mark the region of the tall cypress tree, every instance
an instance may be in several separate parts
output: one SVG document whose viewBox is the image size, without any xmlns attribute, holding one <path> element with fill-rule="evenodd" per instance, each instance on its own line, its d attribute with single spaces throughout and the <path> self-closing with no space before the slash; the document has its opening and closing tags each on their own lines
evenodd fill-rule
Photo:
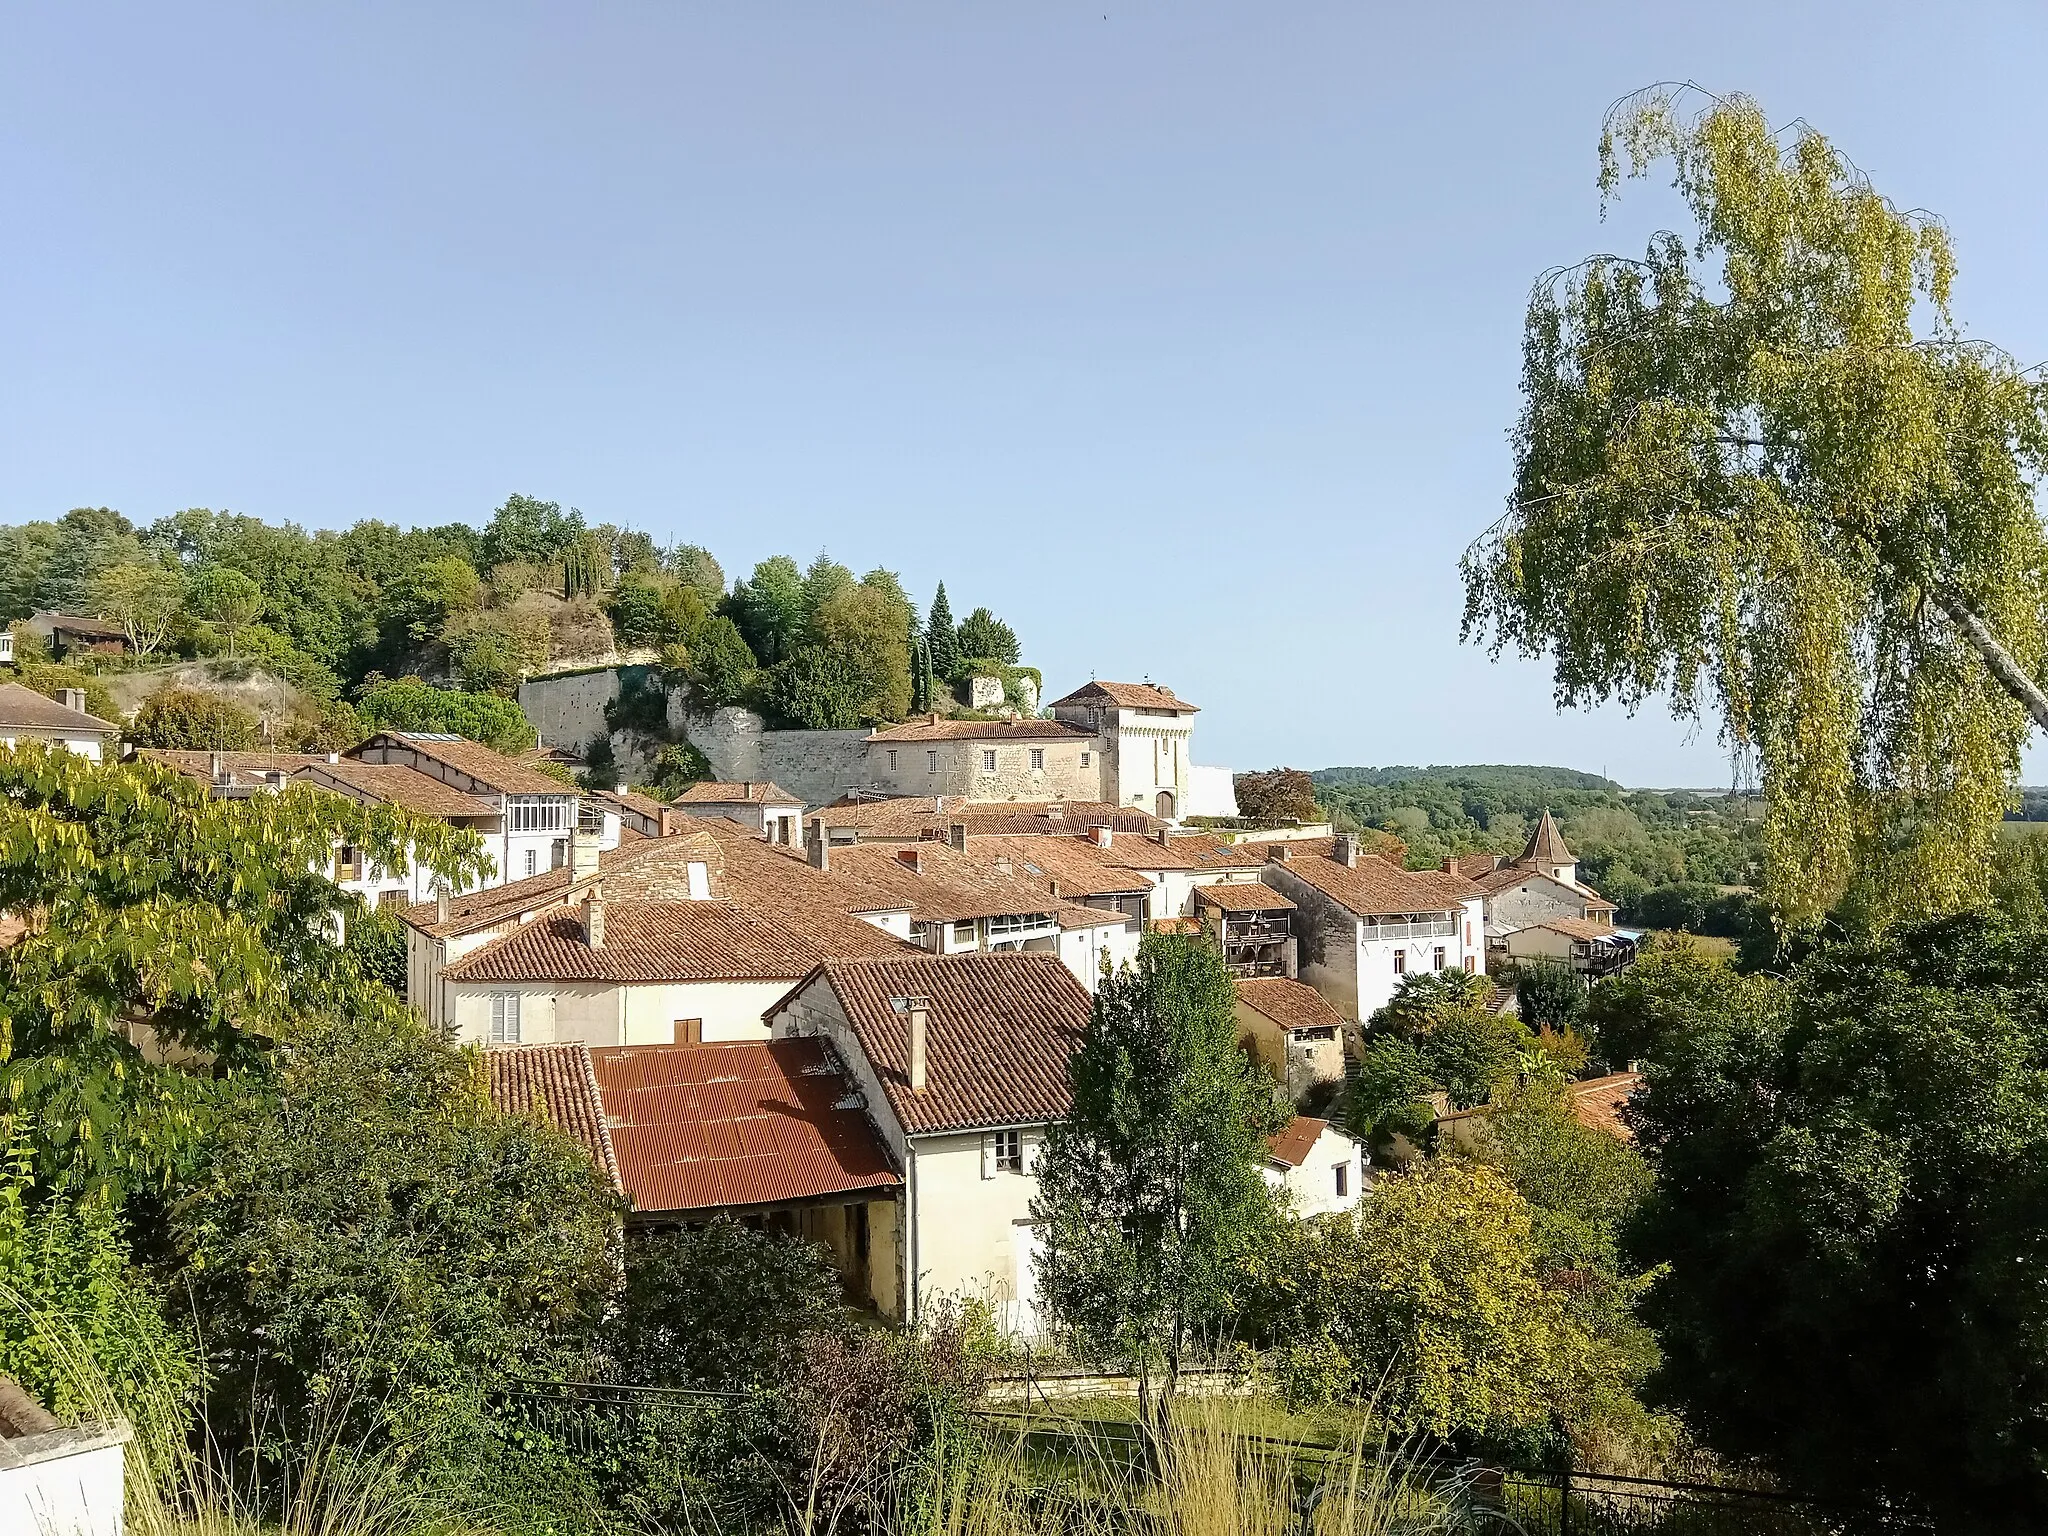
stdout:
<svg viewBox="0 0 2048 1536">
<path fill-rule="evenodd" d="M 943 582 L 937 586 L 927 623 L 927 640 L 932 671 L 936 678 L 950 682 L 959 658 L 957 634 Z"/>
</svg>

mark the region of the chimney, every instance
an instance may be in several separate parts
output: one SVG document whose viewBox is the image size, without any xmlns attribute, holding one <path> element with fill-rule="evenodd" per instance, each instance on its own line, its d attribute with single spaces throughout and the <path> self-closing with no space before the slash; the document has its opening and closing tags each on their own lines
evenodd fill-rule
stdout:
<svg viewBox="0 0 2048 1536">
<path fill-rule="evenodd" d="M 967 846 L 967 825 L 963 822 L 953 822 L 948 829 L 948 841 L 951 848 L 956 852 L 965 854 Z"/>
<path fill-rule="evenodd" d="M 909 1078 L 911 1091 L 916 1094 L 923 1094 L 927 1088 L 929 999 L 921 996 L 905 998 L 905 1004 L 909 1017 Z"/>
<path fill-rule="evenodd" d="M 441 886 L 438 890 L 436 896 L 436 923 L 445 924 L 450 920 L 451 910 L 451 903 L 450 894 L 446 886 Z"/>
<path fill-rule="evenodd" d="M 1440 862 L 1440 871 L 1447 874 L 1454 874 L 1458 872 L 1456 867 L 1457 861 L 1454 857 L 1447 857 Z"/>
<path fill-rule="evenodd" d="M 61 706 L 81 712 L 85 712 L 85 694 L 83 690 L 74 688 L 58 688 L 55 695 L 55 701 Z"/>
<path fill-rule="evenodd" d="M 1289 861 L 1290 851 L 1286 843 L 1282 841 L 1268 845 L 1267 854 L 1267 862 L 1284 864 Z"/>
<path fill-rule="evenodd" d="M 605 905 L 599 893 L 595 889 L 582 905 L 582 920 L 585 942 L 592 950 L 603 949 L 605 940 Z"/>
<path fill-rule="evenodd" d="M 216 752 L 210 753 L 208 758 L 209 776 L 211 781 L 217 784 L 222 782 L 224 777 L 222 760 L 220 754 Z"/>
<path fill-rule="evenodd" d="M 1357 868 L 1358 850 L 1356 838 L 1350 834 L 1339 834 L 1333 839 L 1332 857 L 1336 862 L 1353 869 Z"/>
<path fill-rule="evenodd" d="M 1298 940 L 1291 935 L 1282 942 L 1282 964 L 1285 977 L 1289 979 L 1298 979 L 1299 970 L 1298 963 Z"/>
<path fill-rule="evenodd" d="M 993 860 L 993 867 L 997 873 L 1006 877 L 1013 874 L 1013 866 L 1011 858 L 1008 854 L 1000 854 Z"/>
<path fill-rule="evenodd" d="M 1113 828 L 1106 824 L 1090 824 L 1087 830 L 1088 838 L 1095 847 L 1108 848 L 1113 845 Z"/>
<path fill-rule="evenodd" d="M 922 847 L 913 844 L 898 849 L 896 856 L 899 863 L 914 872 L 921 875 L 924 871 Z"/>
<path fill-rule="evenodd" d="M 579 880 L 597 873 L 600 859 L 599 839 L 595 832 L 586 832 L 580 826 L 570 831 L 570 876 L 572 881 Z"/>
<path fill-rule="evenodd" d="M 829 872 L 829 843 L 824 825 L 814 820 L 808 828 L 807 848 L 808 862 L 822 872 Z"/>
<path fill-rule="evenodd" d="M 625 779 L 621 778 L 614 784 L 614 793 L 622 797 L 630 792 L 628 783 Z"/>
<path fill-rule="evenodd" d="M 938 795 L 934 797 L 934 814 L 942 814 L 945 809 L 946 797 L 943 795 Z"/>
<path fill-rule="evenodd" d="M 330 751 L 326 755 L 326 762 L 331 765 L 338 764 L 339 760 L 339 753 Z"/>
<path fill-rule="evenodd" d="M 1168 845 L 1170 834 L 1169 828 L 1162 826 L 1155 834 L 1156 840 L 1160 846 L 1164 847 Z"/>
</svg>

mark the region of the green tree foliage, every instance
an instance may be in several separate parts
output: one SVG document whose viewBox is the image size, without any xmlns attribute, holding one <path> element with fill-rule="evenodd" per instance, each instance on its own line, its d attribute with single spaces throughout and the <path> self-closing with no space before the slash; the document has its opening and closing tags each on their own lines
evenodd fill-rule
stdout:
<svg viewBox="0 0 2048 1536">
<path fill-rule="evenodd" d="M 851 570 L 829 558 L 822 550 L 806 570 L 802 578 L 800 599 L 804 630 L 807 635 L 814 635 L 818 617 L 830 603 L 856 583 Z"/>
<path fill-rule="evenodd" d="M 519 753 L 532 747 L 536 739 L 534 728 L 516 703 L 496 696 L 436 688 L 414 677 L 374 680 L 363 691 L 354 708 L 366 732 L 387 731 L 445 732 L 456 734 L 506 753 Z"/>
<path fill-rule="evenodd" d="M 1949 309 L 1956 264 L 1946 231 L 1930 216 L 1897 210 L 1822 135 L 1802 127 L 1786 141 L 1748 98 L 1715 99 L 1691 117 L 1662 89 L 1631 99 L 1611 117 L 1601 148 L 1604 191 L 1669 160 L 1696 234 L 1654 236 L 1643 260 L 1598 256 L 1540 282 L 1527 317 L 1516 482 L 1507 516 L 1466 555 L 1466 634 L 1553 657 L 1559 703 L 1640 702 L 1662 692 L 1683 717 L 1717 711 L 1730 745 L 1757 754 L 1765 786 L 1766 897 L 1795 922 L 1813 922 L 1848 896 L 1869 916 L 1940 912 L 1983 898 L 1985 862 L 2030 719 L 2048 727 L 2048 697 L 2034 681 L 2048 657 L 2048 557 L 2032 489 L 2048 455 L 2048 389 L 1999 349 L 1964 336 Z"/>
<path fill-rule="evenodd" d="M 750 650 L 762 665 L 773 665 L 788 657 L 802 637 L 805 623 L 804 578 L 792 558 L 777 555 L 756 565 L 751 577 L 734 585 L 729 615 L 737 625 Z"/>
<path fill-rule="evenodd" d="M 1006 666 L 1014 666 L 1020 661 L 1021 649 L 1017 636 L 1010 626 L 998 619 L 985 607 L 977 607 L 960 623 L 957 634 L 957 645 L 960 661 L 992 662 Z"/>
<path fill-rule="evenodd" d="M 386 610 L 389 623 L 398 626 L 406 639 L 417 645 L 440 634 L 455 617 L 479 607 L 483 597 L 483 583 L 475 568 L 461 556 L 451 554 L 424 562 L 396 577 L 388 591 Z"/>
<path fill-rule="evenodd" d="M 800 647 L 769 671 L 765 700 L 776 722 L 790 729 L 851 729 L 862 724 L 874 681 L 858 656 L 835 646 L 813 644 Z"/>
<path fill-rule="evenodd" d="M 1276 768 L 1262 772 L 1247 772 L 1234 775 L 1234 786 L 1239 814 L 1243 817 L 1262 820 L 1313 822 L 1322 818 L 1316 802 L 1314 784 L 1307 773 L 1296 769 Z"/>
<path fill-rule="evenodd" d="M 666 555 L 665 567 L 679 582 L 695 591 L 707 605 L 715 605 L 726 596 L 726 583 L 722 566 L 710 552 L 700 546 L 687 544 L 677 546 Z"/>
<path fill-rule="evenodd" d="M 485 1096 L 476 1059 L 434 1040 L 395 1005 L 370 1018 L 321 1018 L 294 1032 L 260 1070 L 247 1076 L 212 1137 L 202 1171 L 174 1208 L 173 1229 L 209 1361 L 217 1424 L 303 1437 L 318 1421 L 344 1445 L 373 1444 L 388 1431 L 426 1457 L 473 1456 L 489 1393 L 513 1377 L 546 1375 L 583 1354 L 611 1284 L 615 1199 L 586 1152 L 541 1120 L 498 1113 Z"/>
<path fill-rule="evenodd" d="M 1557 960 L 1524 961 L 1517 967 L 1514 979 L 1518 1016 L 1528 1028 L 1562 1034 L 1579 1026 L 1586 1010 L 1587 986 L 1569 966 Z"/>
<path fill-rule="evenodd" d="M 540 566 L 556 559 L 585 532 L 582 514 L 572 509 L 565 513 L 558 503 L 515 494 L 497 509 L 478 541 L 478 552 L 484 569 L 515 561 Z"/>
<path fill-rule="evenodd" d="M 1496 1089 L 1525 1069 L 1525 1059 L 1539 1044 L 1519 1018 L 1489 1013 L 1484 1004 L 1493 987 L 1485 978 L 1458 970 L 1404 976 L 1392 999 L 1372 1016 L 1364 1048 L 1352 1071 L 1338 1114 L 1359 1139 L 1380 1147 L 1397 1132 L 1419 1141 L 1435 1118 L 1426 1103 L 1433 1093 L 1445 1093 L 1454 1109 L 1465 1109 L 1486 1103 Z"/>
<path fill-rule="evenodd" d="M 253 579 L 232 566 L 204 566 L 192 578 L 187 599 L 190 610 L 198 617 L 218 627 L 226 636 L 230 656 L 235 656 L 237 635 L 262 614 L 265 600 L 262 590 Z"/>
<path fill-rule="evenodd" d="M 739 703 L 751 695 L 758 664 L 735 622 L 723 616 L 709 619 L 688 651 L 692 706 L 707 711 Z"/>
<path fill-rule="evenodd" d="M 253 751 L 260 743 L 261 723 L 256 715 L 230 698 L 196 689 L 169 686 L 153 694 L 137 712 L 127 734 L 132 743 L 141 747 L 218 751 Z"/>
<path fill-rule="evenodd" d="M 1050 1315 L 1099 1355 L 1131 1361 L 1140 1372 L 1145 1418 L 1155 1435 L 1167 1430 L 1180 1361 L 1196 1340 L 1217 1340 L 1242 1301 L 1239 1277 L 1253 1252 L 1270 1240 L 1279 1215 L 1262 1171 L 1266 1137 L 1282 1128 L 1291 1116 L 1262 1070 L 1236 1046 L 1235 989 L 1219 952 L 1198 936 L 1147 934 L 1133 966 L 1101 980 L 1088 1031 L 1071 1060 L 1072 1112 L 1052 1127 L 1037 1165 L 1038 1195 L 1032 1206 L 1044 1244 L 1039 1294 Z"/>
<path fill-rule="evenodd" d="M 833 658 L 832 676 L 847 678 L 853 723 L 879 723 L 902 719 L 910 708 L 911 681 L 907 626 L 910 616 L 908 604 L 886 584 L 863 583 L 842 585 L 809 620 L 810 643 L 797 656 L 820 650 Z"/>
<path fill-rule="evenodd" d="M 452 667 L 468 692 L 510 695 L 528 675 L 546 665 L 551 649 L 548 615 L 532 607 L 471 613 L 447 631 L 445 638 Z"/>
<path fill-rule="evenodd" d="M 1626 1391 L 1617 1354 L 1574 1320 L 1560 1291 L 1545 1284 L 1530 1206 L 1497 1172 L 1462 1161 L 1431 1159 L 1380 1179 L 1354 1213 L 1293 1223 L 1258 1257 L 1255 1338 L 1270 1349 L 1291 1396 L 1307 1401 L 1370 1400 L 1397 1430 L 1500 1436 L 1582 1419 L 1593 1382 Z"/>
<path fill-rule="evenodd" d="M 159 1286 L 130 1263 L 126 1227 L 114 1202 L 104 1192 L 37 1194 L 31 1149 L 19 1142 L 0 1182 L 0 1284 L 7 1292 L 0 1304 L 0 1375 L 11 1377 L 60 1418 L 85 1417 L 103 1405 L 105 1391 L 134 1419 L 160 1407 L 164 1396 L 180 1401 L 198 1385 L 197 1360 L 168 1323 Z"/>
<path fill-rule="evenodd" d="M 97 580 L 115 565 L 141 563 L 145 556 L 131 522 L 109 508 L 77 508 L 54 523 L 32 523 L 6 531 L 0 549 L 0 595 L 5 617 L 25 617 L 39 609 L 84 615 L 93 609 Z"/>
<path fill-rule="evenodd" d="M 258 1067 L 269 1044 L 329 1015 L 368 1025 L 403 1008 L 330 939 L 357 904 L 321 875 L 337 841 L 356 846 L 382 867 L 406 871 L 416 857 L 455 883 L 468 883 L 482 862 L 476 837 L 389 807 L 370 807 L 300 785 L 245 799 L 214 799 L 201 784 L 152 764 L 93 764 L 67 753 L 26 746 L 0 758 L 0 909 L 32 916 L 26 934 L 0 954 L 0 1084 L 36 1154 L 39 1178 L 58 1183 L 156 1183 L 181 1168 L 237 1076 Z M 206 1053 L 216 1064 L 211 1079 L 161 1065 L 134 1042 L 152 1037 L 168 1047 Z"/>
<path fill-rule="evenodd" d="M 585 533 L 570 543 L 561 553 L 563 572 L 563 595 L 566 600 L 603 591 L 609 584 L 612 573 L 612 554 L 596 533 Z"/>
<path fill-rule="evenodd" d="M 1725 960 L 1708 957 L 1685 935 L 1657 935 L 1644 945 L 1634 966 L 1597 984 L 1590 992 L 1585 1019 L 1598 1057 L 1617 1069 L 1661 1051 L 1666 1042 L 1684 1033 L 1692 1017 L 1761 1017 L 1778 1006 L 1774 985 L 1767 977 L 1743 974 Z"/>
<path fill-rule="evenodd" d="M 1668 1357 L 1660 1383 L 1718 1450 L 1764 1462 L 1796 1486 L 1925 1500 L 1956 1530 L 2038 1529 L 2048 1518 L 2040 1455 L 2048 1404 L 2038 1345 L 2048 1334 L 2048 1298 L 2038 1281 L 2048 1235 L 2048 1032 L 2048 936 L 1977 914 L 1894 930 L 1884 941 L 1823 942 L 1783 978 L 1730 979 L 1723 968 L 1679 947 L 1602 1008 L 1641 1006 L 1647 1085 L 1640 1103 L 1640 1141 L 1659 1173 L 1630 1238 L 1642 1260 L 1670 1266 L 1644 1303 Z"/>
<path fill-rule="evenodd" d="M 810 1241 L 748 1227 L 722 1215 L 704 1226 L 633 1236 L 626 1246 L 626 1285 L 611 1347 L 625 1381 L 649 1385 L 738 1389 L 787 1379 L 798 1368 L 806 1342 L 815 1335 L 845 1328 L 847 1316 L 840 1283 L 823 1250 Z"/>
<path fill-rule="evenodd" d="M 933 676 L 950 682 L 961 658 L 957 631 L 943 582 L 937 586 L 925 625 L 925 633 Z"/>
<path fill-rule="evenodd" d="M 119 624 L 130 645 L 139 655 L 148 656 L 161 647 L 176 622 L 184 601 L 184 584 L 178 572 L 170 567 L 126 562 L 103 571 L 91 585 L 91 605 L 98 614 Z"/>
</svg>

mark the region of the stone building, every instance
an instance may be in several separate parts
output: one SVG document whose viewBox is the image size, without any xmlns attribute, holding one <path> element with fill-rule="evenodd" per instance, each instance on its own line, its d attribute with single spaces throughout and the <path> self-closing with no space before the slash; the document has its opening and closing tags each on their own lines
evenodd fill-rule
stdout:
<svg viewBox="0 0 2048 1536">
<path fill-rule="evenodd" d="M 873 790 L 889 795 L 943 796 L 979 801 L 1097 800 L 1102 744 L 1082 727 L 1055 720 L 948 720 L 932 715 L 875 731 L 867 739 L 866 777 Z"/>
<path fill-rule="evenodd" d="M 1170 821 L 1191 813 L 1192 733 L 1197 706 L 1178 698 L 1169 687 L 1155 685 L 1092 681 L 1051 704 L 1055 720 L 1083 729 L 1097 742 L 1098 792 L 1089 797 L 1140 807 Z"/>
</svg>

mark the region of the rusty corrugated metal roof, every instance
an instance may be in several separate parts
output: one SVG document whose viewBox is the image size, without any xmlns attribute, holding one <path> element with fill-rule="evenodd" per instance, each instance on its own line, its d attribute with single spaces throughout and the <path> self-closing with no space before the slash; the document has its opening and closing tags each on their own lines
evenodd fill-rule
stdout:
<svg viewBox="0 0 2048 1536">
<path fill-rule="evenodd" d="M 784 1040 L 735 1044 L 603 1048 L 590 1052 L 623 1187 L 642 1214 L 758 1206 L 894 1186 L 901 1182 L 857 1094 L 822 1040 Z"/>
</svg>

